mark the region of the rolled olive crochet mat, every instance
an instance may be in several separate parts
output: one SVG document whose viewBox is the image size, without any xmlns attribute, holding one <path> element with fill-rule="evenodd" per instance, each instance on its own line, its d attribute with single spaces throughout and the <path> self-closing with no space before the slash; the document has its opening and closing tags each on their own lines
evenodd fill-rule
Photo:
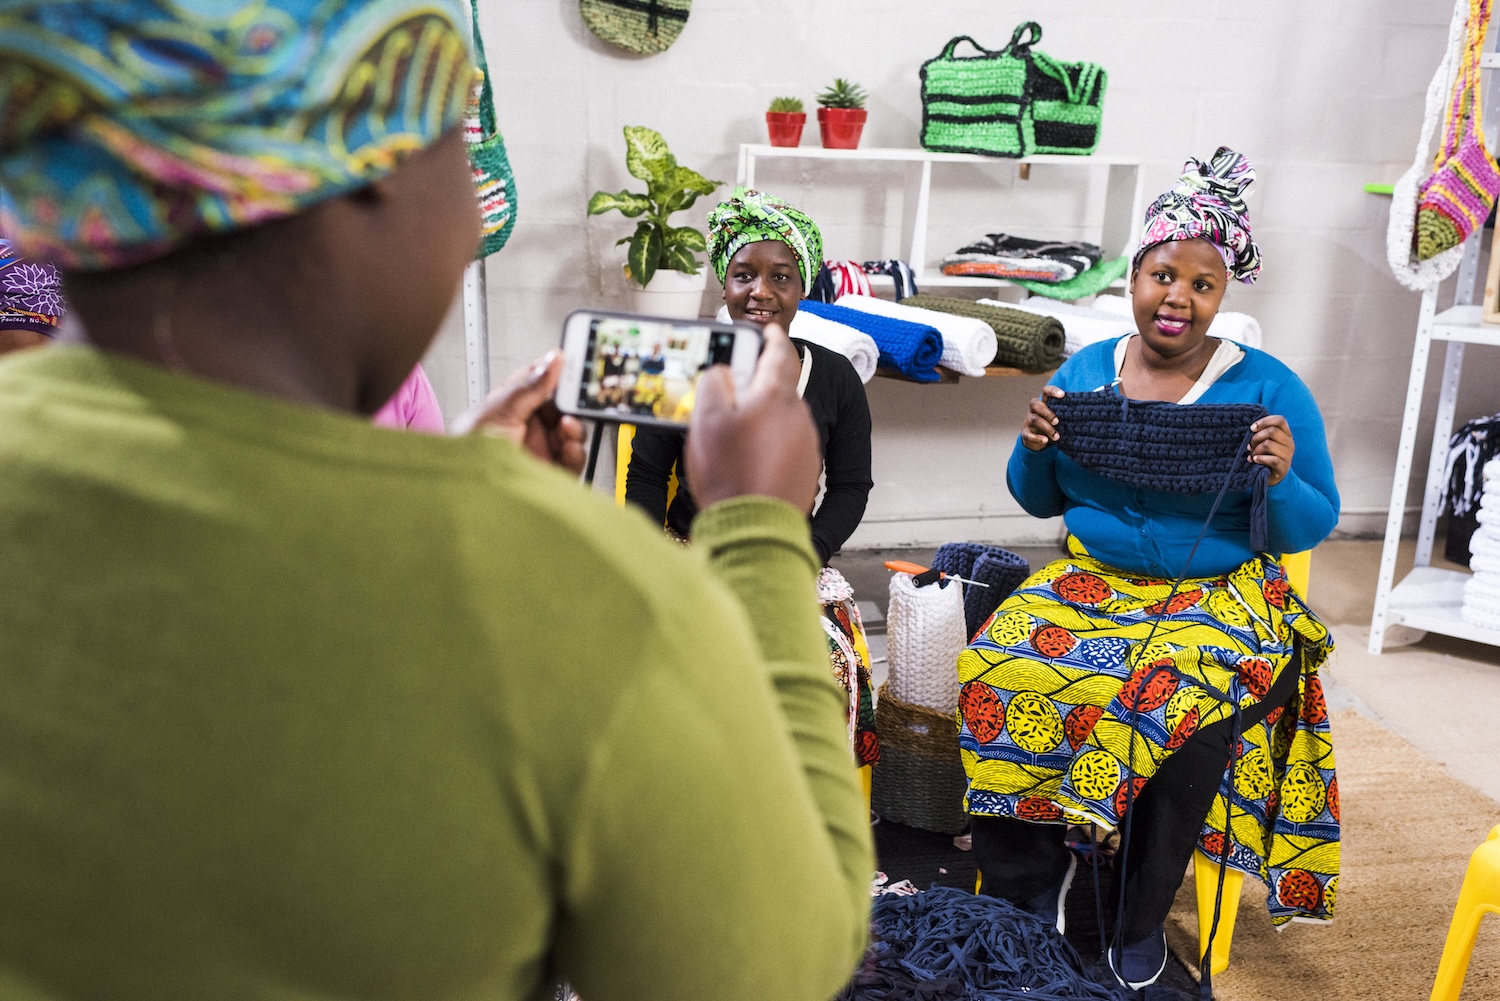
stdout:
<svg viewBox="0 0 1500 1001">
<path fill-rule="evenodd" d="M 999 306 L 984 305 L 968 300 L 920 293 L 902 300 L 905 305 L 979 319 L 991 326 L 997 337 L 997 351 L 991 365 L 1019 368 L 1029 372 L 1046 371 L 1057 367 L 1062 361 L 1066 335 L 1062 323 L 1055 318 Z"/>
</svg>

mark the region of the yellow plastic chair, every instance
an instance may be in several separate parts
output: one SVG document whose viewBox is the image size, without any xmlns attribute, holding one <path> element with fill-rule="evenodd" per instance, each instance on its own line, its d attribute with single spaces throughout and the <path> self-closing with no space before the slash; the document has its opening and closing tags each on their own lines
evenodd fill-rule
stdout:
<svg viewBox="0 0 1500 1001">
<path fill-rule="evenodd" d="M 1243 882 L 1243 872 L 1229 868 L 1225 873 L 1218 932 L 1214 937 L 1209 973 L 1216 975 L 1227 969 L 1234 928 Z M 1195 851 L 1193 856 L 1198 915 L 1200 956 L 1207 945 L 1213 921 L 1214 906 L 1218 883 L 1218 860 L 1209 858 L 1200 851 Z M 1299 595 L 1307 596 L 1310 576 L 1311 550 L 1282 556 L 1282 563 L 1290 584 Z"/>
<path fill-rule="evenodd" d="M 1475 944 L 1480 922 L 1486 914 L 1500 914 L 1500 826 L 1495 826 L 1485 841 L 1472 854 L 1459 895 L 1431 995 L 1431 1001 L 1458 1001 Z"/>
</svg>

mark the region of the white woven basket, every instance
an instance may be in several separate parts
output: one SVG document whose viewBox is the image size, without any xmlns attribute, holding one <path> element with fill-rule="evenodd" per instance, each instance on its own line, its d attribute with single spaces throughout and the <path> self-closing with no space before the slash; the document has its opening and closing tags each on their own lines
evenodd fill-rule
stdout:
<svg viewBox="0 0 1500 1001">
<path fill-rule="evenodd" d="M 966 644 L 967 637 L 961 586 L 955 582 L 916 587 L 910 574 L 896 573 L 891 577 L 887 629 L 890 692 L 898 699 L 948 714 L 957 709 L 959 690 L 956 661 Z"/>
</svg>

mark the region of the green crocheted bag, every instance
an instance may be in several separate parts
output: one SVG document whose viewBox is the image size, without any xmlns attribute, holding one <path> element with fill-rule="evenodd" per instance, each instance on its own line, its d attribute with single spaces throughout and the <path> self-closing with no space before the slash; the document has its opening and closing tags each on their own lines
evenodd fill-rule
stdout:
<svg viewBox="0 0 1500 1001">
<path fill-rule="evenodd" d="M 499 132 L 478 18 L 476 0 L 471 0 L 476 62 L 482 78 L 476 82 L 465 116 L 464 129 L 473 180 L 481 211 L 481 239 L 475 260 L 480 260 L 502 249 L 515 226 L 517 193 L 514 173 L 509 163 L 503 138 Z"/>
<path fill-rule="evenodd" d="M 1034 49 L 1043 32 L 1035 21 L 1018 25 L 1008 45 L 1000 51 L 988 51 L 967 35 L 953 38 L 939 55 L 921 66 L 923 114 L 922 146 L 932 150 L 1013 157 L 1042 153 L 1089 154 L 1097 147 L 1107 73 L 1098 63 L 1064 63 Z M 980 54 L 975 56 L 955 56 L 956 47 L 967 40 Z"/>
<path fill-rule="evenodd" d="M 1009 46 L 999 51 L 986 50 L 969 36 L 953 37 L 938 56 L 921 65 L 920 73 L 923 110 L 921 145 L 928 150 L 1012 157 L 1025 156 L 1021 120 L 1026 101 L 1027 59 L 1015 51 L 1025 25 L 1017 29 Z M 966 41 L 980 53 L 976 56 L 955 56 L 956 46 Z"/>
<path fill-rule="evenodd" d="M 688 19 L 691 0 L 581 0 L 580 11 L 587 27 L 603 41 L 638 55 L 651 55 L 664 51 L 676 41 Z"/>
</svg>

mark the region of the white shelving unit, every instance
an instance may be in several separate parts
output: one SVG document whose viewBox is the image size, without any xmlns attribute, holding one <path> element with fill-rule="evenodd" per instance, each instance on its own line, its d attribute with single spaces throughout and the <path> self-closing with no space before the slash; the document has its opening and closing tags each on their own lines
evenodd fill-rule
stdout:
<svg viewBox="0 0 1500 1001">
<path fill-rule="evenodd" d="M 1387 629 L 1394 625 L 1500 646 L 1500 631 L 1472 625 L 1459 616 L 1468 573 L 1431 566 L 1444 463 L 1453 425 L 1466 344 L 1500 346 L 1500 325 L 1481 323 L 1482 306 L 1472 304 L 1482 231 L 1469 241 L 1459 272 L 1455 306 L 1436 313 L 1437 289 L 1426 290 L 1422 300 L 1416 338 L 1369 641 L 1370 652 L 1381 654 Z M 1417 426 L 1422 413 L 1425 384 L 1433 340 L 1447 342 L 1442 382 L 1438 399 L 1413 569 L 1398 582 L 1394 579 L 1408 486 L 1414 461 Z"/>
<path fill-rule="evenodd" d="M 1500 631 L 1472 625 L 1460 616 L 1467 573 L 1430 566 L 1448 445 L 1453 429 L 1466 345 L 1500 346 L 1500 325 L 1482 323 L 1482 306 L 1474 303 L 1481 246 L 1487 232 L 1483 227 L 1467 241 L 1457 274 L 1453 305 L 1439 314 L 1437 310 L 1437 286 L 1424 291 L 1420 308 L 1369 640 L 1369 651 L 1381 654 L 1388 628 L 1395 625 L 1500 646 Z M 1417 430 L 1422 415 L 1429 360 L 1433 341 L 1446 341 L 1444 368 L 1438 398 L 1413 567 L 1398 583 L 1394 577 L 1414 456 Z M 1484 81 L 1483 105 L 1493 108 L 1500 89 L 1492 72 Z M 1482 70 L 1500 69 L 1500 53 L 1492 50 L 1481 55 Z M 1495 116 L 1485 135 L 1487 147 L 1496 148 Z"/>
<path fill-rule="evenodd" d="M 917 273 L 917 287 L 972 287 L 978 290 L 989 290 L 1011 284 L 1003 279 L 946 275 L 927 258 L 933 164 L 985 165 L 998 170 L 1019 171 L 1024 178 L 1034 166 L 1080 169 L 1107 168 L 1107 183 L 1098 240 L 1106 259 L 1119 256 L 1133 245 L 1142 211 L 1140 161 L 1129 158 L 1061 155 L 1038 155 L 1018 159 L 902 148 L 825 149 L 820 147 L 777 147 L 760 144 L 740 144 L 737 184 L 755 187 L 758 160 L 808 160 L 819 161 L 911 163 L 920 165 L 909 229 L 906 259 Z M 871 276 L 873 283 L 892 281 L 885 276 Z"/>
</svg>

